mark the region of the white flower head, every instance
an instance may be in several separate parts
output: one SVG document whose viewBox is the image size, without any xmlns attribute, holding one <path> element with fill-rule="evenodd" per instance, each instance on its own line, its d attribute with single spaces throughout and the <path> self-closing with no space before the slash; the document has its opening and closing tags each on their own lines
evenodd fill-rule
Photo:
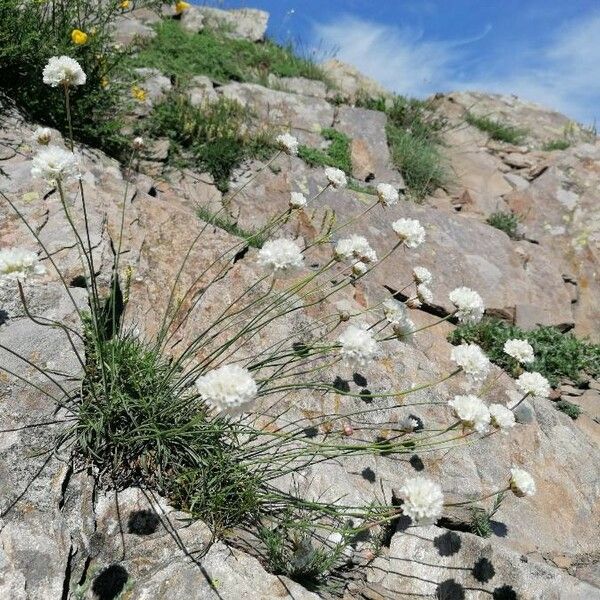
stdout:
<svg viewBox="0 0 600 600">
<path fill-rule="evenodd" d="M 505 433 L 509 429 L 515 426 L 515 418 L 513 412 L 501 404 L 491 404 L 489 407 L 492 425 Z"/>
<path fill-rule="evenodd" d="M 462 344 L 453 348 L 451 352 L 451 358 L 463 371 L 471 382 L 475 384 L 484 381 L 488 374 L 490 369 L 490 361 L 479 346 L 476 344 Z"/>
<path fill-rule="evenodd" d="M 399 422 L 399 428 L 403 431 L 407 433 L 413 432 L 417 428 L 419 424 L 417 420 L 411 417 L 406 417 Z"/>
<path fill-rule="evenodd" d="M 42 178 L 52 183 L 68 180 L 69 178 L 80 179 L 78 158 L 71 152 L 54 145 L 51 145 L 40 151 L 33 159 L 32 163 L 31 176 Z"/>
<path fill-rule="evenodd" d="M 293 272 L 303 266 L 304 257 L 299 246 L 290 240 L 281 237 L 281 239 L 266 241 L 258 253 L 258 263 L 262 266 L 268 267 L 278 274 Z"/>
<path fill-rule="evenodd" d="M 550 385 L 547 379 L 537 372 L 525 372 L 520 375 L 516 381 L 516 384 L 518 388 L 522 393 L 534 396 L 547 398 L 549 396 L 551 389 Z"/>
<path fill-rule="evenodd" d="M 288 133 L 284 133 L 277 136 L 275 140 L 278 146 L 287 153 L 294 156 L 298 154 L 299 143 L 296 137 Z"/>
<path fill-rule="evenodd" d="M 307 204 L 307 199 L 302 193 L 298 192 L 291 192 L 290 202 L 289 203 L 291 208 L 304 208 Z"/>
<path fill-rule="evenodd" d="M 536 493 L 536 487 L 535 482 L 531 475 L 526 471 L 517 467 L 513 467 L 511 470 L 510 487 L 514 494 L 519 497 L 532 496 Z"/>
<path fill-rule="evenodd" d="M 43 70 L 43 82 L 53 87 L 75 85 L 77 86 L 86 84 L 86 75 L 78 62 L 73 58 L 66 56 L 51 57 Z"/>
<path fill-rule="evenodd" d="M 425 519 L 436 519 L 442 514 L 444 498 L 441 488 L 437 483 L 424 477 L 417 476 L 406 480 L 399 491 L 401 497 L 404 501 L 402 507 L 403 512 L 413 520 L 418 521 Z"/>
<path fill-rule="evenodd" d="M 425 238 L 425 229 L 423 228 L 418 220 L 402 218 L 392 223 L 392 228 L 404 245 L 409 248 L 416 248 L 424 242 Z"/>
<path fill-rule="evenodd" d="M 484 433 L 488 430 L 491 418 L 490 413 L 487 407 L 480 398 L 474 395 L 458 395 L 453 399 L 448 402 L 449 406 L 453 409 L 454 414 L 463 424 L 463 425 L 480 433 Z"/>
<path fill-rule="evenodd" d="M 224 409 L 239 406 L 254 399 L 258 392 L 258 387 L 251 374 L 247 369 L 236 364 L 231 364 L 217 368 L 200 377 L 196 381 L 196 387 L 202 398 L 219 408 Z"/>
<path fill-rule="evenodd" d="M 483 316 L 485 308 L 481 296 L 476 292 L 466 287 L 459 287 L 450 292 L 449 297 L 450 301 L 455 305 L 457 309 L 456 316 L 459 321 L 463 323 L 469 323 L 473 324 L 479 322 Z"/>
<path fill-rule="evenodd" d="M 390 206 L 396 204 L 399 199 L 399 194 L 398 190 L 391 185 L 386 183 L 381 183 L 377 185 L 376 189 L 378 197 L 381 203 L 386 206 Z"/>
<path fill-rule="evenodd" d="M 430 289 L 424 284 L 417 284 L 417 297 L 420 302 L 426 304 L 431 304 L 433 301 L 433 295 Z"/>
<path fill-rule="evenodd" d="M 45 273 L 45 267 L 39 263 L 38 257 L 35 252 L 22 248 L 5 248 L 0 250 L 0 281 L 23 280 L 32 275 L 40 275 Z"/>
<path fill-rule="evenodd" d="M 338 340 L 341 345 L 340 353 L 344 361 L 350 366 L 358 366 L 363 367 L 373 358 L 377 350 L 377 343 L 365 324 L 359 325 L 349 325 L 343 333 L 339 336 Z"/>
<path fill-rule="evenodd" d="M 403 338 L 405 340 L 414 333 L 416 328 L 414 322 L 409 318 L 407 317 L 402 320 L 392 325 L 393 330 L 395 335 L 399 338 Z"/>
<path fill-rule="evenodd" d="M 352 234 L 349 238 L 345 238 L 338 241 L 334 250 L 334 256 L 339 260 L 350 258 L 355 258 L 366 263 L 377 262 L 377 254 L 371 247 L 367 239 L 362 236 Z"/>
<path fill-rule="evenodd" d="M 382 303 L 384 315 L 387 321 L 391 324 L 398 323 L 406 319 L 406 309 L 404 304 L 397 300 L 393 298 L 389 298 Z"/>
<path fill-rule="evenodd" d="M 133 140 L 132 145 L 135 150 L 139 150 L 143 149 L 145 145 L 145 141 L 144 138 L 140 137 L 135 137 Z"/>
<path fill-rule="evenodd" d="M 414 267 L 412 272 L 415 283 L 418 284 L 430 285 L 432 281 L 432 275 L 430 271 L 424 267 L 416 266 L 418 267 Z"/>
<path fill-rule="evenodd" d="M 38 127 L 34 132 L 33 139 L 37 144 L 45 146 L 48 145 L 51 140 L 52 134 L 52 130 L 46 127 Z"/>
<path fill-rule="evenodd" d="M 326 167 L 325 170 L 325 175 L 332 187 L 336 189 L 345 188 L 347 184 L 347 179 L 345 174 L 342 170 L 332 167 Z"/>
<path fill-rule="evenodd" d="M 506 341 L 503 348 L 505 353 L 514 358 L 521 364 L 531 363 L 534 362 L 534 354 L 532 346 L 525 340 L 511 339 Z"/>
</svg>

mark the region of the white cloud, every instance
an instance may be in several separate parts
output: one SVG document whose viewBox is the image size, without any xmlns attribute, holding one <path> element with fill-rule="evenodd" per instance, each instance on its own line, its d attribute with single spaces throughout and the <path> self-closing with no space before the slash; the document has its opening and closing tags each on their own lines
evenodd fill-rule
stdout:
<svg viewBox="0 0 600 600">
<path fill-rule="evenodd" d="M 549 44 L 542 47 L 533 35 L 525 51 L 514 46 L 488 49 L 482 58 L 468 51 L 468 44 L 482 38 L 456 41 L 427 41 L 421 33 L 405 28 L 400 28 L 346 17 L 335 22 L 315 27 L 315 35 L 327 43 L 337 46 L 339 58 L 354 65 L 390 89 L 407 95 L 424 96 L 434 92 L 469 89 L 503 93 L 513 93 L 560 111 L 585 122 L 590 122 L 596 117 L 600 117 L 600 12 L 572 23 L 557 31 Z"/>
</svg>

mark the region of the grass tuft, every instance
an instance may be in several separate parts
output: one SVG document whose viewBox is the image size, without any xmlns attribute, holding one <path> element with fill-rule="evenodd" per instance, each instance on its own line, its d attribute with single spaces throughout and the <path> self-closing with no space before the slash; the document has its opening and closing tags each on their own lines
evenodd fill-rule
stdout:
<svg viewBox="0 0 600 600">
<path fill-rule="evenodd" d="M 526 129 L 514 127 L 509 125 L 485 116 L 477 116 L 469 112 L 466 117 L 467 123 L 488 134 L 492 139 L 512 144 L 519 144 L 523 142 L 527 133 Z"/>
<path fill-rule="evenodd" d="M 569 416 L 572 420 L 576 420 L 582 412 L 582 410 L 580 406 L 571 402 L 567 400 L 561 399 L 556 404 L 557 409 Z"/>
<path fill-rule="evenodd" d="M 352 169 L 350 148 L 351 140 L 347 135 L 332 128 L 326 128 L 321 131 L 322 137 L 331 142 L 326 150 L 315 149 L 304 145 L 299 146 L 298 156 L 311 166 L 327 166 L 339 168 L 347 174 L 351 175 Z"/>
<path fill-rule="evenodd" d="M 545 143 L 542 148 L 545 151 L 550 151 L 565 150 L 569 148 L 571 144 L 567 139 L 561 138 L 557 138 L 559 139 L 552 140 Z"/>
<path fill-rule="evenodd" d="M 454 344 L 467 343 L 478 343 L 487 354 L 491 361 L 504 369 L 516 378 L 524 369 L 517 362 L 503 351 L 504 343 L 509 339 L 525 339 L 533 346 L 536 361 L 526 366 L 526 370 L 539 372 L 547 378 L 554 387 L 566 379 L 579 383 L 589 377 L 598 377 L 600 373 L 600 346 L 580 340 L 570 333 L 563 334 L 555 328 L 546 326 L 527 331 L 498 319 L 489 318 L 474 325 L 460 325 L 449 336 L 449 341 Z"/>
<path fill-rule="evenodd" d="M 227 216 L 216 214 L 203 207 L 199 207 L 197 211 L 199 218 L 217 227 L 226 231 L 232 235 L 244 239 L 250 247 L 261 248 L 267 239 L 265 234 L 261 234 L 258 232 L 247 230 L 241 227 Z"/>
<path fill-rule="evenodd" d="M 511 239 L 518 239 L 518 231 L 519 219 L 518 215 L 512 212 L 505 212 L 499 211 L 492 214 L 487 218 L 486 222 L 490 225 L 506 233 Z"/>
</svg>

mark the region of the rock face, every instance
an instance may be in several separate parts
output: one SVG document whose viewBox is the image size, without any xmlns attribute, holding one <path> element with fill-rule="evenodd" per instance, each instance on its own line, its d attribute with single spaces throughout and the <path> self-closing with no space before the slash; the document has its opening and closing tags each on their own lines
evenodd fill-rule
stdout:
<svg viewBox="0 0 600 600">
<path fill-rule="evenodd" d="M 598 339 L 600 234 L 599 202 L 600 144 L 572 127 L 565 117 L 513 98 L 474 94 L 453 94 L 435 99 L 437 110 L 449 121 L 444 150 L 452 178 L 447 187 L 418 205 L 401 200 L 396 206 L 364 212 L 374 199 L 369 193 L 327 189 L 312 208 L 293 214 L 281 233 L 302 242 L 315 236 L 325 215 L 335 211 L 340 221 L 355 219 L 352 231 L 366 236 L 381 256 L 395 242 L 390 223 L 401 217 L 418 218 L 426 228 L 427 244 L 377 266 L 371 277 L 272 326 L 237 357 L 254 352 L 291 333 L 309 331 L 322 315 L 371 308 L 376 315 L 380 302 L 410 285 L 414 265 L 426 266 L 434 274 L 433 300 L 410 314 L 417 327 L 429 325 L 452 309 L 447 292 L 460 285 L 471 286 L 482 294 L 488 311 L 525 327 L 548 324 Z M 132 487 L 117 493 L 100 487 L 89 472 L 73 470 L 66 452 L 49 453 L 57 434 L 69 427 L 67 412 L 58 410 L 52 398 L 82 372 L 65 332 L 27 320 L 15 289 L 0 287 L 0 365 L 0 396 L 4 417 L 0 445 L 0 597 L 20 600 L 129 598 L 166 600 L 194 598 L 315 600 L 320 596 L 285 578 L 272 575 L 258 559 L 221 541 L 214 543 L 204 522 L 192 521 L 151 491 Z M 345 600 L 383 600 L 415 597 L 536 600 L 600 598 L 598 531 L 600 527 L 599 383 L 592 381 L 586 390 L 564 383 L 559 396 L 579 403 L 585 412 L 576 422 L 556 410 L 551 400 L 536 398 L 522 402 L 510 436 L 494 435 L 446 454 L 416 453 L 397 460 L 383 454 L 313 465 L 297 475 L 296 485 L 306 498 L 360 505 L 382 496 L 389 502 L 405 477 L 421 472 L 440 481 L 449 500 L 459 503 L 496 491 L 514 464 L 536 473 L 537 495 L 520 501 L 509 494 L 491 522 L 493 534 L 487 540 L 468 533 L 470 515 L 448 507 L 438 524 L 413 528 L 401 519 L 390 529 L 389 543 L 347 589 Z M 170 350 L 189 341 L 245 289 L 262 278 L 254 247 L 198 217 L 198 207 L 214 213 L 224 211 L 242 229 L 253 230 L 287 207 L 292 190 L 314 195 L 327 184 L 322 169 L 309 167 L 299 158 L 282 155 L 269 168 L 252 161 L 238 169 L 225 198 L 205 172 L 167 173 L 158 162 L 169 155 L 168 139 L 149 141 L 143 158 L 158 168 L 157 175 L 126 173 L 121 165 L 93 149 L 81 147 L 83 183 L 87 198 L 94 260 L 101 286 L 109 283 L 122 206 L 126 214 L 121 267 L 131 274 L 131 288 L 126 323 L 151 339 L 159 328 L 182 258 L 202 230 L 181 273 L 177 294 L 191 285 L 200 293 L 205 283 L 197 268 L 228 256 L 222 277 L 172 340 Z M 318 130 L 333 126 L 351 137 L 352 175 L 359 182 L 405 188 L 401 175 L 392 165 L 385 137 L 386 117 L 384 113 L 327 102 L 332 92 L 321 82 L 272 77 L 273 89 L 245 82 L 214 86 L 208 77 L 198 76 L 191 83 L 189 99 L 198 106 L 225 96 L 246 105 L 263 125 L 292 132 L 316 148 L 323 142 Z M 454 327 L 447 322 L 404 341 L 394 340 L 358 374 L 340 368 L 323 376 L 347 384 L 357 397 L 303 393 L 288 398 L 290 414 L 319 415 L 332 411 L 358 430 L 363 422 L 352 415 L 369 407 L 368 423 L 381 426 L 413 414 L 441 430 L 450 411 L 437 405 L 466 389 L 454 379 L 410 396 L 411 402 L 393 398 L 369 399 L 367 391 L 385 393 L 439 379 L 453 369 L 447 335 Z M 18 206 L 65 276 L 65 287 L 46 260 L 47 273 L 24 288 L 31 312 L 78 327 L 77 312 L 87 308 L 87 296 L 81 285 L 82 266 L 55 190 L 30 177 L 33 126 L 14 115 L 0 129 L 0 189 Z M 196 24 L 228 27 L 230 35 L 262 40 L 268 16 L 260 11 L 224 11 L 197 7 Z M 464 122 L 466 111 L 495 115 L 530 132 L 523 146 L 496 142 Z M 0 201 L 0 245 L 41 249 L 4 200 Z M 376 95 L 384 91 L 350 68 L 333 62 L 326 68 L 349 99 L 364 91 Z M 171 88 L 170 78 L 154 69 L 137 71 L 150 103 L 164 98 Z M 504 404 L 515 389 L 511 377 L 494 367 L 485 400 Z M 521 235 L 515 240 L 485 222 L 498 210 L 518 213 Z M 565 151 L 545 152 L 541 145 L 562 135 L 568 129 L 573 144 Z M 26 362 L 24 374 L 38 389 L 29 387 L 13 373 L 23 373 L 23 363 L 11 350 L 51 371 L 51 381 Z M 306 253 L 315 266 L 330 257 L 330 247 Z M 75 222 L 81 227 L 82 215 L 74 209 Z"/>
<path fill-rule="evenodd" d="M 384 96 L 390 96 L 389 92 L 374 80 L 364 75 L 354 67 L 337 59 L 331 59 L 324 62 L 322 66 L 326 74 L 332 81 L 338 92 L 331 92 L 332 97 L 338 94 L 346 100 L 353 101 L 358 97 L 362 95 L 375 97 Z"/>
</svg>

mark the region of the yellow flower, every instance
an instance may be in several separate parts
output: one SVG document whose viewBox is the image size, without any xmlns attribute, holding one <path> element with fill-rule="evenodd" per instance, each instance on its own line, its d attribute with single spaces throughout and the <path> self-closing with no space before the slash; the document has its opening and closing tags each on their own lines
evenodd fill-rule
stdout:
<svg viewBox="0 0 600 600">
<path fill-rule="evenodd" d="M 76 29 L 74 29 L 71 33 L 71 38 L 73 43 L 77 45 L 84 45 L 88 40 L 88 35 L 84 32 L 80 30 Z"/>
<path fill-rule="evenodd" d="M 100 80 L 100 84 L 102 88 L 107 88 L 109 84 L 109 78 L 106 76 L 102 76 Z"/>
<path fill-rule="evenodd" d="M 123 10 L 127 10 L 130 6 L 130 0 L 121 0 L 120 4 L 119 2 L 119 7 Z"/>
<path fill-rule="evenodd" d="M 190 7 L 190 3 L 186 2 L 182 0 L 179 0 L 175 5 L 175 13 L 180 14 L 186 10 Z"/>
<path fill-rule="evenodd" d="M 136 85 L 134 85 L 131 89 L 132 96 L 137 100 L 143 103 L 146 99 L 146 91 L 142 88 Z"/>
</svg>

